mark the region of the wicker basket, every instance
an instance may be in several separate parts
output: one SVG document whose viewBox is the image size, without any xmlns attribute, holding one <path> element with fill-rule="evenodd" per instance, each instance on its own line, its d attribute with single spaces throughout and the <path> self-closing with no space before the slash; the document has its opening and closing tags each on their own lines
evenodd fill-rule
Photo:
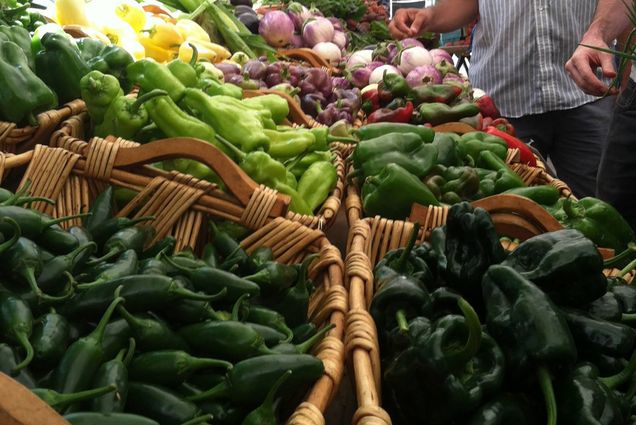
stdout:
<svg viewBox="0 0 636 425">
<path fill-rule="evenodd" d="M 348 361 L 352 363 L 357 393 L 358 407 L 352 422 L 355 425 L 369 424 L 378 425 L 387 425 L 392 423 L 390 416 L 382 407 L 381 388 L 380 352 L 376 327 L 368 309 L 375 291 L 373 272 L 373 268 L 389 251 L 406 246 L 414 227 L 412 222 L 388 220 L 377 217 L 358 220 L 350 228 L 346 261 L 346 271 L 349 293 L 349 306 L 345 344 Z M 501 241 L 505 250 L 512 251 L 518 244 L 514 240 Z M 421 229 L 418 240 L 420 242 L 428 237 L 427 229 Z M 605 270 L 605 275 L 616 275 L 618 270 Z M 629 282 L 633 279 L 633 273 L 625 277 Z"/>
<path fill-rule="evenodd" d="M 38 114 L 36 118 L 38 122 L 38 126 L 17 127 L 15 123 L 0 121 L 0 151 L 11 153 L 19 153 L 27 151 L 31 149 L 37 144 L 46 143 L 53 132 L 63 120 L 80 113 L 86 109 L 84 101 L 78 99 L 68 103 L 55 110 L 51 110 Z"/>
<path fill-rule="evenodd" d="M 334 162 L 337 172 L 337 180 L 336 187 L 332 190 L 316 215 L 304 215 L 288 212 L 286 216 L 289 220 L 297 221 L 309 227 L 324 230 L 328 229 L 334 222 L 338 213 L 345 190 L 345 162 L 339 149 L 333 148 L 334 158 Z M 63 122 L 60 127 L 51 137 L 50 142 L 50 146 L 57 147 L 62 147 L 73 150 L 80 153 L 84 153 L 87 148 L 87 143 L 81 141 L 86 139 L 90 125 L 90 121 L 87 113 L 83 113 L 72 117 Z M 138 146 L 137 142 L 125 142 L 130 146 Z"/>
<path fill-rule="evenodd" d="M 148 214 L 158 210 L 162 213 L 149 224 L 154 227 L 159 238 L 172 233 L 177 239 L 177 250 L 189 245 L 196 249 L 206 242 L 202 230 L 208 217 L 227 219 L 246 224 L 242 217 L 254 216 L 251 227 L 256 230 L 240 243 L 249 253 L 261 245 L 271 247 L 278 262 L 295 263 L 312 253 L 319 253 L 319 259 L 309 271 L 317 287 L 309 303 L 309 319 L 317 325 L 330 324 L 336 325 L 314 350 L 314 354 L 323 360 L 326 372 L 314 385 L 289 419 L 287 424 L 310 425 L 324 425 L 323 414 L 338 388 L 344 372 L 344 335 L 345 319 L 348 306 L 348 294 L 343 283 L 344 266 L 339 250 L 330 243 L 322 232 L 280 217 L 273 218 L 271 212 L 285 206 L 270 190 L 259 187 L 252 193 L 247 206 L 241 202 L 243 188 L 234 189 L 236 198 L 215 189 L 212 184 L 174 173 L 159 173 L 153 178 L 145 174 L 146 168 L 139 165 L 158 153 L 155 147 L 124 148 L 121 144 L 104 141 L 88 144 L 78 141 L 88 152 L 85 156 L 70 150 L 37 145 L 34 150 L 18 155 L 0 155 L 0 171 L 26 166 L 21 182 L 30 181 L 29 191 L 34 196 L 46 196 L 56 201 L 55 207 L 40 202 L 32 206 L 37 209 L 58 216 L 86 210 L 95 194 L 108 184 L 135 189 L 148 196 L 138 196 L 119 211 L 118 215 Z M 7 386 L 4 382 L 0 386 L 0 418 L 10 418 L 5 422 L 25 425 L 66 423 L 23 387 L 6 392 Z M 169 145 L 164 143 L 162 156 L 166 157 Z M 238 177 L 230 185 L 243 185 Z M 266 207 L 272 206 L 268 215 Z M 223 171 L 220 177 L 228 177 Z M 188 144 L 186 139 L 179 144 Z M 256 203 L 263 205 L 255 208 Z"/>
</svg>

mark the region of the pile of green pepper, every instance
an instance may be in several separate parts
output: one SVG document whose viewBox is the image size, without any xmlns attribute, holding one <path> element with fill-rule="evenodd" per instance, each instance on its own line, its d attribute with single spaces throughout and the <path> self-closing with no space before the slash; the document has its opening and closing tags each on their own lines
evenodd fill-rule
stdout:
<svg viewBox="0 0 636 425">
<path fill-rule="evenodd" d="M 508 148 L 506 142 L 498 137 L 478 131 L 467 133 L 461 136 L 451 133 L 436 133 L 428 127 L 401 123 L 377 123 L 366 125 L 354 132 L 360 140 L 351 156 L 355 176 L 361 179 L 364 212 L 369 216 L 376 215 L 394 219 L 403 219 L 408 216 L 413 202 L 425 205 L 455 204 L 465 200 L 469 201 L 501 193 L 513 193 L 525 196 L 538 202 L 556 202 L 559 196 L 558 190 L 551 186 L 526 187 L 521 178 L 508 167 L 505 162 Z"/>
<path fill-rule="evenodd" d="M 0 188 L 0 371 L 12 376 L 63 415 L 72 424 L 182 425 L 187 424 L 274 424 L 291 413 L 307 389 L 324 373 L 323 361 L 307 353 L 333 326 L 318 330 L 307 318 L 309 298 L 314 287 L 306 272 L 315 255 L 309 256 L 302 264 L 286 265 L 275 262 L 271 248 L 261 247 L 249 256 L 229 233 L 234 230 L 228 223 L 212 224 L 213 237 L 199 258 L 190 249 L 171 255 L 176 240 L 171 236 L 147 246 L 153 231 L 143 224 L 152 216 L 133 220 L 112 215 L 113 190 L 109 187 L 96 199 L 82 225 L 65 230 L 57 225 L 68 218 L 55 219 L 22 206 L 34 200 L 23 191 L 15 194 Z"/>
<path fill-rule="evenodd" d="M 510 255 L 504 252 L 487 211 L 463 202 L 451 207 L 446 226 L 433 230 L 429 242 L 415 245 L 416 227 L 407 247 L 387 253 L 374 269 L 376 293 L 369 308 L 377 326 L 382 361 L 383 401 L 394 423 L 443 425 L 545 424 L 578 424 L 623 425 L 632 424 L 636 408 L 636 331 L 633 327 L 636 304 L 636 289 L 620 277 L 636 267 L 636 262 L 627 265 L 618 277 L 606 278 L 603 273 L 604 263 L 593 242 L 576 230 L 570 229 L 544 234 L 524 241 Z"/>
</svg>

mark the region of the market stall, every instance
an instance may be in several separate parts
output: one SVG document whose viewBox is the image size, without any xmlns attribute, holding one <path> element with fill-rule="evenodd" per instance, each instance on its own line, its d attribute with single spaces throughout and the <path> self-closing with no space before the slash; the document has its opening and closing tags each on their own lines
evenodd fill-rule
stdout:
<svg viewBox="0 0 636 425">
<path fill-rule="evenodd" d="M 635 233 L 612 206 L 596 198 L 576 199 L 567 184 L 551 174 L 542 160 L 520 140 L 487 93 L 473 86 L 467 73 L 455 66 L 469 40 L 441 47 L 439 33 L 395 42 L 388 33 L 388 9 L 376 0 L 303 0 L 253 4 L 251 0 L 116 0 L 59 0 L 40 5 L 12 1 L 0 5 L 0 384 L 0 424 L 70 424 L 219 425 L 242 424 L 532 424 L 631 424 L 636 378 L 636 290 L 631 284 L 636 255 Z"/>
</svg>

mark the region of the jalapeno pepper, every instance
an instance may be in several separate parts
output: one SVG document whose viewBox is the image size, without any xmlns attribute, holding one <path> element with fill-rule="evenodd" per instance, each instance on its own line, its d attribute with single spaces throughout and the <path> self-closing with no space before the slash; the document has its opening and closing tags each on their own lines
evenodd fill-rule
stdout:
<svg viewBox="0 0 636 425">
<path fill-rule="evenodd" d="M 37 278 L 37 283 L 40 288 L 46 291 L 51 291 L 55 292 L 60 291 L 64 286 L 59 284 L 64 283 L 64 274 L 72 271 L 78 256 L 85 252 L 91 252 L 96 248 L 96 244 L 94 242 L 90 242 L 77 248 L 66 255 L 57 256 L 43 264 L 42 269 Z"/>
<path fill-rule="evenodd" d="M 163 425 L 180 425 L 197 417 L 200 412 L 199 408 L 193 403 L 186 401 L 170 390 L 160 387 L 148 384 L 135 382 L 131 382 L 129 386 L 128 401 L 126 407 L 128 411 L 146 416 L 156 420 Z"/>
<path fill-rule="evenodd" d="M 97 286 L 108 281 L 122 277 L 128 276 L 136 272 L 138 263 L 137 258 L 138 258 L 137 254 L 134 250 L 130 249 L 123 252 L 115 263 L 106 263 L 102 266 L 94 267 L 89 275 L 95 279 L 93 282 L 77 285 L 77 290 L 82 290 Z"/>
<path fill-rule="evenodd" d="M 64 418 L 73 425 L 160 425 L 159 422 L 143 416 L 126 413 L 112 413 L 84 412 L 76 412 L 65 415 Z"/>
<path fill-rule="evenodd" d="M 185 341 L 178 335 L 162 320 L 155 315 L 141 316 L 136 316 L 132 314 L 123 306 L 119 306 L 118 311 L 130 327 L 130 331 L 141 351 L 163 350 L 172 349 L 179 350 L 183 350 L 187 348 Z"/>
<path fill-rule="evenodd" d="M 36 362 L 44 367 L 55 365 L 62 357 L 70 342 L 70 327 L 66 318 L 58 313 L 52 308 L 50 312 L 45 314 L 36 320 L 31 340 L 34 350 L 34 357 Z"/>
<path fill-rule="evenodd" d="M 36 379 L 29 373 L 28 369 L 22 369 L 17 373 L 12 373 L 18 365 L 17 357 L 13 349 L 7 343 L 0 343 L 0 372 L 8 375 L 23 385 L 28 388 L 36 388 Z"/>
<path fill-rule="evenodd" d="M 242 425 L 277 425 L 278 421 L 275 412 L 274 402 L 276 395 L 281 387 L 289 378 L 292 374 L 292 370 L 287 370 L 276 380 L 269 390 L 264 400 L 261 405 L 249 413 L 243 420 Z"/>
<path fill-rule="evenodd" d="M 8 339 L 18 343 L 23 347 L 26 353 L 25 357 L 22 362 L 16 365 L 12 373 L 16 373 L 25 368 L 30 364 L 34 356 L 34 351 L 31 343 L 29 339 L 32 333 L 33 327 L 33 318 L 30 307 L 20 298 L 6 291 L 2 290 L 0 293 L 0 332 Z"/>
<path fill-rule="evenodd" d="M 128 349 L 121 349 L 115 358 L 102 364 L 98 370 L 93 381 L 95 386 L 114 386 L 115 392 L 105 394 L 96 398 L 91 401 L 92 410 L 96 412 L 109 413 L 122 412 L 127 401 L 128 383 L 128 365 L 129 365 L 135 350 L 135 340 L 131 338 Z"/>
</svg>

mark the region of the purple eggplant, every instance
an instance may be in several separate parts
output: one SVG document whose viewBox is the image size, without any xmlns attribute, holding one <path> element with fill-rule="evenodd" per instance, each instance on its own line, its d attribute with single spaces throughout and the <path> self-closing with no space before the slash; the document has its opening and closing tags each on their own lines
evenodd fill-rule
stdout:
<svg viewBox="0 0 636 425">
<path fill-rule="evenodd" d="M 334 88 L 346 89 L 350 89 L 351 87 L 351 83 L 344 77 L 333 77 L 332 80 L 332 84 Z"/>
<path fill-rule="evenodd" d="M 325 70 L 317 68 L 310 68 L 306 73 L 299 85 L 303 94 L 310 93 L 314 91 L 319 91 L 326 97 L 330 96 L 333 90 L 333 86 L 331 78 Z"/>
<path fill-rule="evenodd" d="M 322 93 L 310 93 L 302 96 L 301 101 L 301 107 L 304 112 L 312 116 L 316 116 L 322 108 L 326 103 L 326 100 Z"/>
<path fill-rule="evenodd" d="M 320 111 L 316 117 L 316 120 L 321 123 L 330 126 L 340 120 L 345 120 L 349 122 L 353 122 L 353 115 L 351 111 L 347 106 L 338 108 L 338 102 L 328 105 L 324 110 Z"/>
<path fill-rule="evenodd" d="M 340 105 L 344 107 L 348 107 L 352 111 L 359 111 L 361 104 L 361 96 L 360 89 L 356 88 L 348 90 L 344 89 L 337 88 L 334 89 L 335 101 Z"/>
<path fill-rule="evenodd" d="M 259 25 L 260 23 L 257 15 L 248 13 L 244 13 L 236 18 L 247 27 L 252 34 L 259 34 Z"/>
<path fill-rule="evenodd" d="M 250 59 L 243 67 L 243 72 L 248 73 L 250 78 L 257 80 L 264 78 L 267 69 L 267 65 L 257 59 Z"/>
</svg>

